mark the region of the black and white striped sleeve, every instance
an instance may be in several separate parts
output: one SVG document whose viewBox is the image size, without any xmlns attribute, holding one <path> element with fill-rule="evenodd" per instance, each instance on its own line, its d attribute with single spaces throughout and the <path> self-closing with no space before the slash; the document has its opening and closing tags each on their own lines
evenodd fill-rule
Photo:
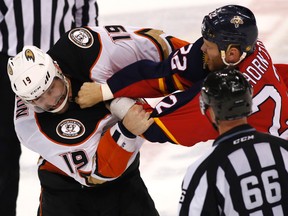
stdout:
<svg viewBox="0 0 288 216">
<path fill-rule="evenodd" d="M 58 40 L 64 33 L 75 27 L 86 26 L 98 26 L 98 6 L 96 0 L 16 0 L 0 0 L 0 51 L 2 54 L 6 54 L 10 56 L 14 56 L 21 51 L 25 45 L 34 45 L 47 52 Z"/>
</svg>

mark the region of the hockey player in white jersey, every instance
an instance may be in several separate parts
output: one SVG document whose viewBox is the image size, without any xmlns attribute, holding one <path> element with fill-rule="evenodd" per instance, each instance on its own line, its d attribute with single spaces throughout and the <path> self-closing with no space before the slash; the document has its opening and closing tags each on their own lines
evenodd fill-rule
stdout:
<svg viewBox="0 0 288 216">
<path fill-rule="evenodd" d="M 89 81 L 105 82 L 111 75 L 123 67 L 141 59 L 148 59 L 159 61 L 168 56 L 171 51 L 187 43 L 165 34 L 161 31 L 152 29 L 145 29 L 129 28 L 121 26 L 104 26 L 106 27 L 76 28 L 68 32 L 46 53 L 33 46 L 24 47 L 22 51 L 8 61 L 8 72 L 12 88 L 16 95 L 15 117 L 14 121 L 17 134 L 22 144 L 41 155 L 38 172 L 42 190 L 38 215 L 46 216 L 113 215 L 158 215 L 157 211 L 139 172 L 139 149 L 143 142 L 142 138 L 135 136 L 141 134 L 154 122 L 141 106 L 127 106 L 128 112 L 122 121 L 111 114 L 103 102 L 88 109 L 81 109 L 74 101 L 82 84 Z"/>
</svg>

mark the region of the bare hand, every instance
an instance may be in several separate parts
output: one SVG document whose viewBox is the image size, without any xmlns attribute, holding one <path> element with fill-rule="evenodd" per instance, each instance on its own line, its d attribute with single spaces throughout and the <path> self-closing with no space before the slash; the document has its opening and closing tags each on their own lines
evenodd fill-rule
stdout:
<svg viewBox="0 0 288 216">
<path fill-rule="evenodd" d="M 142 134 L 153 124 L 154 120 L 153 118 L 150 118 L 150 113 L 146 112 L 141 105 L 136 105 L 135 103 L 129 110 L 125 116 L 123 120 L 123 124 L 126 128 L 128 130 L 135 135 L 140 135 Z"/>
<path fill-rule="evenodd" d="M 75 102 L 79 104 L 80 108 L 87 108 L 92 106 L 102 101 L 103 101 L 102 93 L 101 89 L 100 84 L 93 82 L 85 82 L 81 87 L 78 93 L 78 97 L 76 97 Z"/>
</svg>

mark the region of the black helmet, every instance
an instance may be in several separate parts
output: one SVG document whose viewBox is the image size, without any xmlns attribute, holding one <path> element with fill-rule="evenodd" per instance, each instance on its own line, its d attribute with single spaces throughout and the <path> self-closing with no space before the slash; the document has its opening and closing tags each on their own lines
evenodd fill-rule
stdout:
<svg viewBox="0 0 288 216">
<path fill-rule="evenodd" d="M 215 116 L 216 120 L 232 120 L 240 118 L 247 116 L 251 113 L 252 103 L 252 87 L 246 79 L 241 72 L 235 69 L 228 68 L 220 71 L 215 72 L 211 72 L 205 79 L 201 90 L 200 103 L 200 107 L 203 114 L 205 114 L 206 110 L 209 106 L 213 109 Z"/>
<path fill-rule="evenodd" d="M 241 52 L 252 53 L 255 48 L 255 44 L 258 36 L 258 29 L 256 24 L 256 20 L 253 13 L 247 8 L 242 6 L 236 5 L 228 5 L 217 9 L 204 17 L 202 24 L 202 36 L 207 40 L 217 44 L 220 50 L 226 51 L 229 45 L 239 45 Z"/>
</svg>

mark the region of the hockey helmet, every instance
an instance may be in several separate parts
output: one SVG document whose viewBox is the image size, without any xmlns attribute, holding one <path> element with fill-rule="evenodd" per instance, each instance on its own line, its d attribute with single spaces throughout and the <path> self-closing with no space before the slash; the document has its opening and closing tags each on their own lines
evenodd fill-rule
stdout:
<svg viewBox="0 0 288 216">
<path fill-rule="evenodd" d="M 29 103 L 34 100 L 38 98 L 49 88 L 52 83 L 54 78 L 57 77 L 64 81 L 67 89 L 68 85 L 64 75 L 62 73 L 55 65 L 51 57 L 47 54 L 41 50 L 34 46 L 25 46 L 21 52 L 14 57 L 9 58 L 7 66 L 7 70 L 10 80 L 12 89 L 16 95 L 18 95 L 24 102 Z M 66 103 L 67 99 L 67 95 L 66 98 L 64 102 Z M 68 90 L 67 93 L 68 96 Z"/>
<path fill-rule="evenodd" d="M 202 24 L 202 36 L 207 40 L 217 44 L 220 51 L 222 50 L 226 51 L 229 45 L 236 45 L 240 47 L 241 52 L 249 54 L 253 52 L 255 48 L 255 44 L 258 36 L 258 30 L 255 17 L 251 10 L 245 7 L 237 5 L 228 5 L 217 9 L 204 17 Z"/>
<path fill-rule="evenodd" d="M 216 120 L 233 120 L 241 118 L 247 116 L 251 113 L 252 105 L 252 87 L 240 71 L 235 69 L 227 68 L 220 71 L 214 72 L 209 74 L 205 79 L 201 90 L 200 101 L 200 106 L 202 114 L 206 114 L 205 113 L 208 107 L 212 108 L 214 112 Z"/>
</svg>

